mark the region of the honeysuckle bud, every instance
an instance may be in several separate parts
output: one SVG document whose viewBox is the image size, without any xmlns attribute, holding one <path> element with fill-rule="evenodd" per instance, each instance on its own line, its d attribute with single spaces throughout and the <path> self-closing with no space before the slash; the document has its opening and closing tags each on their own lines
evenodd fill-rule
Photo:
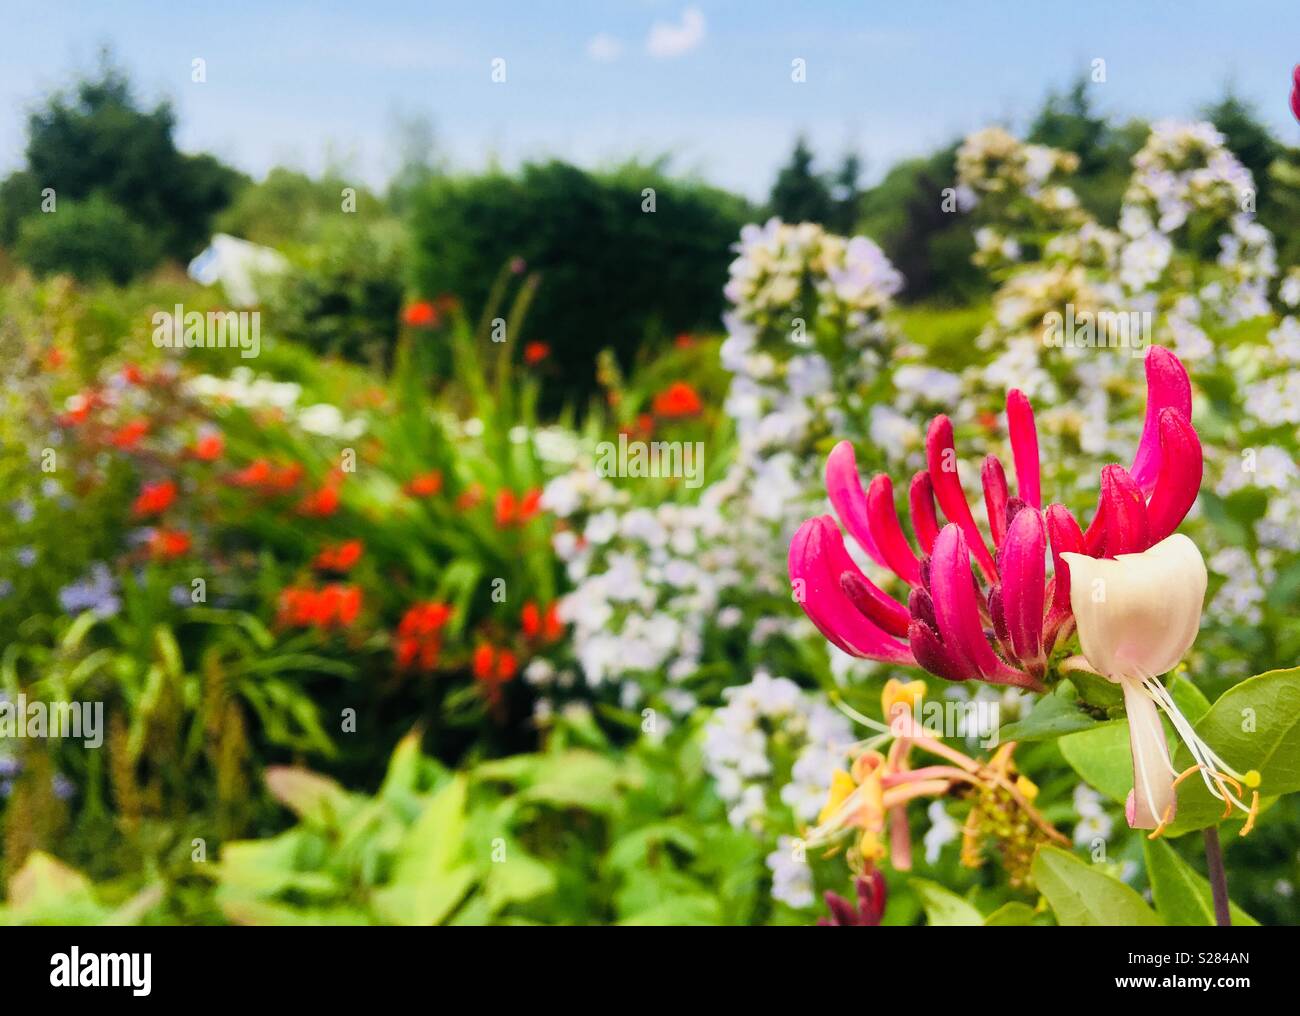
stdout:
<svg viewBox="0 0 1300 1016">
<path fill-rule="evenodd" d="M 1091 670 L 1122 687 L 1129 724 L 1135 784 L 1125 808 L 1130 827 L 1161 830 L 1174 818 L 1177 782 L 1199 770 L 1210 793 L 1230 808 L 1236 805 L 1251 816 L 1244 831 L 1249 829 L 1258 800 L 1257 791 L 1250 807 L 1241 800 L 1244 785 L 1253 789 L 1260 783 L 1257 772 L 1242 774 L 1230 767 L 1198 736 L 1158 678 L 1175 667 L 1191 647 L 1197 635 L 1207 583 L 1206 566 L 1196 545 L 1183 534 L 1172 535 L 1143 552 L 1102 559 L 1068 551 L 1061 555 L 1069 567 L 1071 603 L 1083 656 L 1066 662 L 1067 668 Z M 1196 763 L 1181 775 L 1173 768 L 1159 712 L 1164 712 L 1195 758 Z"/>
</svg>

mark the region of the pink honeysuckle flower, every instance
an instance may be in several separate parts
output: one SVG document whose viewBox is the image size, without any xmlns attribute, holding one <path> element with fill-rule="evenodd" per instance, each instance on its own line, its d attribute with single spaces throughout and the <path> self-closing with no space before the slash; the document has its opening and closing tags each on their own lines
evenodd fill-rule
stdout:
<svg viewBox="0 0 1300 1016">
<path fill-rule="evenodd" d="M 1144 551 L 1171 535 L 1195 502 L 1202 474 L 1202 449 L 1191 423 L 1191 386 L 1185 369 L 1175 355 L 1162 347 L 1150 347 L 1145 363 L 1148 393 L 1145 427 L 1131 468 L 1108 464 L 1101 472 L 1099 503 L 1086 533 L 1063 504 L 1042 505 L 1038 441 L 1032 408 L 1024 393 L 1013 389 L 1007 397 L 1007 421 L 1017 487 L 1013 497 L 1001 462 L 990 454 L 981 469 L 985 513 L 993 550 L 975 520 L 959 477 L 951 420 L 941 414 L 930 423 L 926 443 L 927 467 L 911 479 L 908 501 L 915 547 L 909 542 L 896 511 L 891 480 L 881 473 L 863 489 L 851 443 L 841 441 L 827 458 L 826 491 L 840 521 L 872 560 L 895 573 L 909 588 L 906 605 L 876 586 L 852 561 L 835 518 L 827 514 L 805 521 L 790 546 L 789 571 L 797 599 L 819 630 L 836 646 L 854 656 L 919 667 L 951 681 L 978 679 L 1042 692 L 1048 657 L 1074 624 L 1067 553 L 1105 559 Z M 1050 546 L 1054 572 L 1049 580 L 1044 561 Z M 935 501 L 948 522 L 939 526 Z"/>
</svg>

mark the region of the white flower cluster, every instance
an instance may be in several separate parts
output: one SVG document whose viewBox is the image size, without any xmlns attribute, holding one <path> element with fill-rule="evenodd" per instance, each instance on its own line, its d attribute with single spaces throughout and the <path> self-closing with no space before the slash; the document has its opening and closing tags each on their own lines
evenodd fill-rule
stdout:
<svg viewBox="0 0 1300 1016">
<path fill-rule="evenodd" d="M 1001 213 L 1020 223 L 1060 228 L 1078 224 L 1086 219 L 1075 192 L 1061 181 L 1078 168 L 1078 155 L 1042 145 L 1023 143 L 1001 127 L 989 127 L 967 136 L 958 150 L 956 158 L 958 208 L 963 211 L 977 202 L 992 198 Z M 978 262 L 993 268 L 1019 260 L 1020 246 L 1017 240 L 995 229 L 980 237 L 977 233 Z"/>
<path fill-rule="evenodd" d="M 187 394 L 202 401 L 214 404 L 233 404 L 249 410 L 271 409 L 279 411 L 292 420 L 305 432 L 343 440 L 355 440 L 366 431 L 366 421 L 361 417 L 347 419 L 337 407 L 327 403 L 319 403 L 299 408 L 298 403 L 302 393 L 302 386 L 293 382 L 279 382 L 255 375 L 251 368 L 242 366 L 234 368 L 226 379 L 206 374 L 194 376 L 185 382 L 184 389 Z"/>
<path fill-rule="evenodd" d="M 761 833 L 767 826 L 768 813 L 781 801 L 800 822 L 812 822 L 825 802 L 833 771 L 844 766 L 847 748 L 855 741 L 850 723 L 818 695 L 806 692 L 789 679 L 758 671 L 750 683 L 724 690 L 725 705 L 716 710 L 706 728 L 704 738 L 705 763 L 726 806 L 731 825 Z M 776 788 L 788 771 L 789 781 Z"/>
<path fill-rule="evenodd" d="M 724 607 L 721 594 L 740 583 L 743 575 L 735 566 L 735 551 L 727 536 L 727 524 L 708 490 L 698 505 L 661 504 L 656 508 L 624 508 L 625 497 L 591 469 L 577 469 L 552 480 L 543 491 L 542 507 L 580 527 L 561 530 L 554 536 L 554 547 L 575 588 L 560 601 L 560 617 L 572 627 L 571 640 L 577 663 L 587 687 L 617 686 L 621 705 L 630 709 L 643 703 L 660 674 L 668 684 L 659 690 L 663 702 L 676 714 L 687 714 L 697 702 L 687 687 L 700 665 L 709 626 L 739 623 L 738 612 Z M 536 684 L 551 679 L 572 680 L 554 669 L 536 668 L 526 676 Z"/>
<path fill-rule="evenodd" d="M 876 244 L 864 237 L 846 238 L 829 233 L 816 223 L 787 224 L 774 217 L 762 226 L 751 224 L 742 228 L 737 257 L 731 264 L 724 295 L 734 306 L 737 319 L 756 328 L 792 329 L 794 320 L 808 322 L 808 315 L 799 316 L 805 302 L 816 297 L 818 316 L 841 322 L 850 332 L 866 327 L 904 285 L 902 277 Z"/>
<path fill-rule="evenodd" d="M 1074 809 L 1079 818 L 1075 825 L 1073 837 L 1076 845 L 1091 850 L 1098 839 L 1104 843 L 1109 840 L 1113 827 L 1113 820 L 1107 812 L 1101 795 L 1084 783 L 1079 783 L 1076 787 L 1073 796 Z"/>
</svg>

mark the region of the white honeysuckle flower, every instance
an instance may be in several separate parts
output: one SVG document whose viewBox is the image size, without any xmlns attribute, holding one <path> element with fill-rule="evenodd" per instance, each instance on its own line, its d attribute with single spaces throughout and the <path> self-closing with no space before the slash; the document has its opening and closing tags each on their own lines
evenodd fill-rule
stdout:
<svg viewBox="0 0 1300 1016">
<path fill-rule="evenodd" d="M 1158 677 L 1174 669 L 1191 647 L 1198 632 L 1208 578 L 1205 563 L 1197 546 L 1185 535 L 1175 533 L 1143 552 L 1102 559 L 1075 553 L 1061 554 L 1071 570 L 1070 596 L 1083 656 L 1066 661 L 1065 668 L 1089 670 L 1119 684 L 1124 694 L 1134 771 L 1134 787 L 1125 806 L 1130 827 L 1162 831 L 1175 817 L 1177 783 L 1198 770 L 1211 795 L 1249 814 L 1243 834 L 1251 828 L 1258 804 L 1259 774 L 1253 770 L 1243 775 L 1231 767 L 1198 736 Z M 1163 710 L 1196 760 L 1184 774 L 1174 770 L 1160 717 Z M 1243 785 L 1255 791 L 1251 805 L 1243 803 Z"/>
</svg>

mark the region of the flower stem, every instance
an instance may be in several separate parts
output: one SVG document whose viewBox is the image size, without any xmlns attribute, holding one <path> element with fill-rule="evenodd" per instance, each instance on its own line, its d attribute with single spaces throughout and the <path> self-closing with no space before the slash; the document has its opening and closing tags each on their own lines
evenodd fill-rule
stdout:
<svg viewBox="0 0 1300 1016">
<path fill-rule="evenodd" d="M 1231 926 L 1226 874 L 1217 827 L 1211 826 L 1204 829 L 1205 849 L 1207 863 L 1212 890 L 1216 925 L 1222 927 Z"/>
</svg>

